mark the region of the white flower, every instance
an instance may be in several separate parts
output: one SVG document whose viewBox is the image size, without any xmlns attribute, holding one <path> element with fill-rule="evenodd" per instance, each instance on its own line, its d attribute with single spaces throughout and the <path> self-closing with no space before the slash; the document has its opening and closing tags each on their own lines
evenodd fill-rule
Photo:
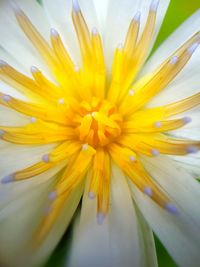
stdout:
<svg viewBox="0 0 200 267">
<path fill-rule="evenodd" d="M 179 266 L 198 266 L 200 259 L 200 216 L 199 205 L 200 193 L 199 184 L 195 179 L 200 173 L 199 157 L 200 137 L 199 131 L 200 75 L 200 51 L 198 47 L 200 40 L 200 15 L 199 11 L 190 18 L 145 62 L 149 54 L 169 4 L 169 0 L 154 1 L 146 0 L 111 0 L 107 1 L 95 0 L 73 0 L 43 0 L 43 7 L 34 0 L 17 0 L 13 2 L 1 0 L 0 5 L 0 139 L 0 171 L 1 175 L 0 194 L 0 265 L 13 267 L 38 266 L 45 262 L 58 243 L 73 217 L 83 194 L 80 213 L 75 214 L 73 237 L 66 261 L 66 267 L 110 267 L 157 266 L 152 229 Z"/>
</svg>

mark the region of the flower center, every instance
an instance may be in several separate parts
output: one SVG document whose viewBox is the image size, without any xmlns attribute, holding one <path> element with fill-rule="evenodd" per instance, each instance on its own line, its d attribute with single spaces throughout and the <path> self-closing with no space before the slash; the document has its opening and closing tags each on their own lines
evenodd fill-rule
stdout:
<svg viewBox="0 0 200 267">
<path fill-rule="evenodd" d="M 93 97 L 90 103 L 86 101 L 82 101 L 78 111 L 75 115 L 73 121 L 75 125 L 76 129 L 76 133 L 78 137 L 81 142 L 87 143 L 96 148 L 97 147 L 104 146 L 115 140 L 121 133 L 122 116 L 118 112 L 116 106 L 106 100 L 102 100 L 98 98 Z"/>
</svg>

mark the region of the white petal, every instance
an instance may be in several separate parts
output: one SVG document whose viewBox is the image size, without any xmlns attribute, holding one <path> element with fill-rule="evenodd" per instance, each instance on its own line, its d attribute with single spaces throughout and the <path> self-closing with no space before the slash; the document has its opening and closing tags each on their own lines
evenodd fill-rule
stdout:
<svg viewBox="0 0 200 267">
<path fill-rule="evenodd" d="M 48 15 L 52 28 L 54 28 L 58 31 L 62 38 L 66 46 L 69 50 L 69 52 L 72 57 L 75 61 L 75 63 L 79 64 L 81 63 L 80 56 L 80 50 L 72 21 L 71 15 L 72 9 L 72 0 L 59 0 L 55 1 L 49 0 L 43 0 L 43 4 L 46 11 Z M 78 1 L 82 11 L 87 24 L 90 30 L 94 27 L 98 27 L 98 23 L 96 19 L 96 15 L 94 6 L 92 1 L 78 0 L 80 1 Z"/>
<path fill-rule="evenodd" d="M 197 266 L 196 264 L 200 259 L 199 251 L 200 239 L 200 221 L 199 204 L 198 202 L 200 198 L 200 185 L 188 174 L 182 169 L 173 163 L 174 162 L 166 157 L 158 157 L 157 160 L 148 158 L 143 159 L 144 166 L 148 170 L 152 177 L 162 189 L 166 192 L 178 209 L 178 215 L 176 216 L 169 213 L 159 207 L 148 198 L 141 193 L 133 186 L 132 187 L 134 198 L 139 208 L 150 225 L 161 241 L 175 260 L 180 266 Z"/>
<path fill-rule="evenodd" d="M 1 179 L 17 171 L 21 170 L 34 164 L 40 161 L 43 155 L 49 153 L 55 145 L 37 146 L 20 146 L 1 141 L 0 144 L 0 156 L 1 160 L 0 169 L 0 208 L 4 208 L 6 204 L 14 200 L 18 197 L 28 189 L 36 187 L 41 184 L 42 184 L 61 170 L 66 164 L 66 161 L 60 164 L 44 173 L 27 180 L 5 184 L 1 184 Z"/>
<path fill-rule="evenodd" d="M 24 73 L 26 72 L 26 70 L 21 64 L 18 60 L 17 62 L 16 59 L 2 48 L 0 46 L 0 60 L 2 60 L 6 62 L 13 67 Z"/>
<path fill-rule="evenodd" d="M 2 60 L 10 65 L 22 73 L 28 76 L 30 76 L 29 69 L 26 70 L 17 60 L 7 52 L 4 49 L 0 48 L 0 60 Z M 27 100 L 27 99 L 24 95 L 20 93 L 15 89 L 11 86 L 7 84 L 0 79 L 0 92 L 3 93 L 7 94 L 22 100 Z M 1 123 L 1 119 L 0 117 L 0 121 Z M 0 109 L 2 108 L 1 106 Z M 15 113 L 17 114 L 16 111 Z M 1 113 L 0 116 L 1 118 Z M 1 65 L 1 61 L 0 63 Z"/>
<path fill-rule="evenodd" d="M 0 106 L 0 126 L 22 126 L 26 124 L 30 123 L 30 118 L 9 108 L 8 107 Z"/>
<path fill-rule="evenodd" d="M 0 245 L 0 256 L 3 266 L 16 266 L 20 266 L 22 260 L 22 256 L 25 257 L 27 252 L 22 253 L 22 249 L 25 244 L 31 236 L 33 230 L 33 226 L 39 218 L 39 214 L 42 213 L 42 209 L 44 209 L 44 200 L 47 199 L 47 193 L 49 189 L 49 182 L 47 182 L 32 190 L 30 188 L 19 198 L 13 202 L 9 205 L 7 205 L 5 209 L 1 210 L 0 217 L 0 236 L 1 240 Z M 20 257 L 16 262 L 16 258 L 21 253 Z"/>
<path fill-rule="evenodd" d="M 200 114 L 200 107 L 198 106 L 194 108 L 183 113 L 182 113 L 172 117 L 174 118 L 178 118 L 189 117 L 191 120 L 191 122 L 190 122 L 183 127 L 179 128 L 179 129 L 168 132 L 172 135 L 181 138 L 186 138 L 195 140 L 199 140 L 200 138 L 200 122 L 199 118 Z"/>
<path fill-rule="evenodd" d="M 0 156 L 1 160 L 0 169 L 0 178 L 4 177 L 4 176 L 21 169 L 29 166 L 39 161 L 41 161 L 43 155 L 49 153 L 55 146 L 55 144 L 46 145 L 40 146 L 29 146 L 17 145 L 2 141 L 0 141 Z"/>
<path fill-rule="evenodd" d="M 156 158 L 150 158 L 144 157 L 143 161 L 144 165 L 159 185 L 168 193 L 172 200 L 178 203 L 185 212 L 186 210 L 189 216 L 190 214 L 190 221 L 194 220 L 193 222 L 195 227 L 195 223 L 199 228 L 200 224 L 200 218 L 199 205 L 197 200 L 200 198 L 200 184 L 196 180 L 192 179 L 190 175 L 173 162 L 169 157 L 164 156 L 160 156 Z"/>
<path fill-rule="evenodd" d="M 11 86 L 7 84 L 0 80 L 0 92 L 4 94 L 12 96 L 23 101 L 26 101 L 27 99 L 27 97 L 23 95 L 23 94 L 19 92 Z"/>
<path fill-rule="evenodd" d="M 42 216 L 46 216 L 45 213 L 46 202 L 48 198 L 48 194 L 52 187 L 52 183 L 55 177 L 52 179 L 40 184 L 40 186 L 34 187 L 27 187 L 27 190 L 13 202 L 6 206 L 0 214 L 0 236 L 1 240 L 0 247 L 0 253 L 1 263 L 5 266 L 13 267 L 14 266 L 18 267 L 33 266 L 41 266 L 53 250 L 57 244 L 67 227 L 76 209 L 81 197 L 82 191 L 81 187 L 77 188 L 69 198 L 66 204 L 52 229 L 46 239 L 37 250 L 33 251 L 30 247 L 30 241 L 33 234 L 36 230 L 38 225 L 41 220 Z"/>
<path fill-rule="evenodd" d="M 8 184 L 0 184 L 0 215 L 3 216 L 7 206 L 14 201 L 14 202 L 19 198 L 25 194 L 27 194 L 29 191 L 34 189 L 43 184 L 60 171 L 66 164 L 59 164 L 59 165 L 39 175 L 33 177 L 29 179 L 23 181 L 10 183 Z"/>
<path fill-rule="evenodd" d="M 172 257 L 176 262 L 178 266 L 185 267 L 191 266 L 192 267 L 197 267 L 196 263 L 200 261 L 199 248 L 199 242 L 196 242 L 190 234 L 188 230 L 189 227 L 193 226 L 178 219 L 172 215 L 161 209 L 157 206 L 149 199 L 142 194 L 138 189 L 133 186 L 132 187 L 133 196 L 139 208 L 150 225 L 155 233 L 161 241 Z"/>
<path fill-rule="evenodd" d="M 33 64 L 38 67 L 46 73 L 48 77 L 52 77 L 46 65 L 41 57 L 37 51 L 30 42 L 20 28 L 15 18 L 14 13 L 7 0 L 2 0 L 0 3 L 0 33 L 1 37 L 0 44 L 4 49 L 18 61 L 19 61 L 28 71 Z M 48 38 L 50 30 L 50 26 L 49 25 L 44 11 L 40 5 L 36 1 L 32 0 L 28 1 L 24 0 L 16 0 L 22 10 L 26 13 L 33 23 L 45 38 Z"/>
<path fill-rule="evenodd" d="M 50 232 L 47 238 L 44 243 L 41 247 L 33 260 L 33 266 L 40 266 L 42 261 L 43 262 L 52 253 L 56 245 L 57 245 L 61 238 L 63 234 L 66 230 L 71 221 L 80 201 L 80 199 L 83 193 L 83 184 L 80 184 L 72 193 L 67 200 L 65 205 L 61 212 L 61 213 Z"/>
<path fill-rule="evenodd" d="M 110 0 L 105 0 L 101 1 L 97 0 L 93 0 L 97 16 L 101 32 L 105 34 L 106 28 L 106 21 L 108 9 L 108 4 Z"/>
<path fill-rule="evenodd" d="M 178 164 L 187 171 L 195 178 L 199 178 L 200 174 L 200 152 L 199 152 L 195 154 L 189 154 L 183 157 L 184 156 L 170 156 L 171 158 L 177 162 L 177 164 Z"/>
<path fill-rule="evenodd" d="M 136 1 L 126 0 L 123 1 L 119 0 L 110 0 L 108 8 L 105 32 L 105 47 L 106 57 L 107 63 L 109 67 L 111 66 L 114 52 L 115 49 L 119 43 L 123 43 L 129 24 L 136 13 L 139 11 L 141 12 L 141 26 L 140 35 L 144 27 L 146 21 L 150 5 L 153 0 L 134 0 Z M 156 24 L 154 36 L 154 40 L 155 40 L 161 25 L 170 1 L 168 0 L 161 0 L 158 7 Z M 152 44 L 153 46 L 153 41 Z"/>
<path fill-rule="evenodd" d="M 190 60 L 184 68 L 174 80 L 157 96 L 149 103 L 149 106 L 157 106 L 176 101 L 189 96 L 198 92 L 199 92 L 200 77 L 199 73 L 200 57 L 200 48 L 197 48 L 194 54 Z M 143 70 L 142 74 L 150 72 L 158 66 L 169 56 L 177 49 L 188 39 L 200 29 L 200 10 L 199 10 L 193 15 L 176 30 L 156 51 L 148 61 L 146 65 Z"/>
<path fill-rule="evenodd" d="M 90 266 L 101 267 L 109 267 L 113 266 L 117 267 L 148 266 L 156 266 L 155 250 L 151 232 L 141 216 L 139 220 L 133 203 L 131 199 L 130 192 L 125 178 L 121 172 L 115 167 L 113 166 L 112 187 L 110 211 L 102 225 L 98 225 L 96 219 L 96 201 L 88 199 L 87 190 L 86 191 L 83 200 L 80 219 L 76 226 L 72 245 L 70 262 L 65 266 L 82 267 Z"/>
<path fill-rule="evenodd" d="M 0 61 L 2 60 L 23 73 L 27 75 L 27 74 L 29 75 L 23 66 L 18 62 L 17 62 L 15 58 L 5 51 L 5 50 L 0 47 Z M 10 86 L 6 84 L 2 81 L 0 79 L 0 92 L 11 95 L 13 96 L 24 100 L 25 98 L 24 96 L 15 90 L 15 89 Z M 1 65 L 1 61 L 0 63 Z"/>
</svg>

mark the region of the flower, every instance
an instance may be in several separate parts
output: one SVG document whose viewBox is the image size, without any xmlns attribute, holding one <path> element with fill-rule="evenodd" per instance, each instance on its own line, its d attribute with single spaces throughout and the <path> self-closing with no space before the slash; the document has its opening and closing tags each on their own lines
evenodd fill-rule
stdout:
<svg viewBox="0 0 200 267">
<path fill-rule="evenodd" d="M 0 62 L 1 91 L 0 96 L 1 177 L 0 194 L 1 201 L 0 220 L 0 263 L 4 266 L 38 266 L 45 261 L 57 244 L 74 217 L 74 231 L 66 266 L 82 267 L 89 266 L 112 267 L 157 266 L 152 230 L 156 233 L 179 266 L 197 266 L 199 261 L 200 225 L 199 199 L 200 195 L 199 184 L 194 178 L 199 174 L 199 106 L 200 101 L 199 84 L 199 48 L 200 36 L 199 32 L 200 20 L 199 11 L 195 14 L 179 29 L 146 61 L 168 6 L 169 0 L 153 1 L 110 0 L 107 7 L 106 1 L 75 1 L 62 0 L 56 1 L 44 0 L 42 7 L 34 1 L 19 0 L 12 2 L 1 0 L 0 5 L 1 39 Z M 81 57 L 71 25 L 73 20 Z M 74 215 L 82 196 L 81 211 Z M 47 41 L 50 27 L 50 43 Z M 28 70 L 31 66 L 31 75 Z"/>
</svg>

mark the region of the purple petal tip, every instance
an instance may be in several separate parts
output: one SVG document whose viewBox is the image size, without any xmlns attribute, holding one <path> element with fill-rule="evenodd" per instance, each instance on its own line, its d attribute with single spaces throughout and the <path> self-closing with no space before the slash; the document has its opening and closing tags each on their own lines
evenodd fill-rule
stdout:
<svg viewBox="0 0 200 267">
<path fill-rule="evenodd" d="M 187 153 L 193 153 L 191 154 L 196 153 L 198 152 L 198 148 L 194 146 L 189 146 L 187 149 Z"/>
<path fill-rule="evenodd" d="M 2 178 L 1 182 L 4 184 L 11 183 L 14 179 L 13 180 L 13 175 L 7 175 L 9 176 L 4 176 L 6 177 Z"/>
<path fill-rule="evenodd" d="M 178 211 L 176 206 L 172 203 L 167 203 L 165 207 L 168 212 L 175 215 L 178 214 Z"/>
<path fill-rule="evenodd" d="M 88 196 L 90 199 L 94 199 L 95 198 L 95 194 L 93 192 L 89 192 L 88 195 Z"/>
<path fill-rule="evenodd" d="M 102 225 L 104 221 L 105 217 L 105 215 L 104 214 L 100 212 L 100 213 L 97 214 L 97 223 L 100 225 Z"/>
<path fill-rule="evenodd" d="M 49 196 L 49 200 L 55 200 L 57 196 L 57 193 L 55 191 L 51 191 L 53 192 L 50 192 Z"/>
<path fill-rule="evenodd" d="M 151 197 L 152 195 L 152 189 L 150 187 L 146 187 L 144 188 L 144 192 L 147 196 Z"/>
</svg>

